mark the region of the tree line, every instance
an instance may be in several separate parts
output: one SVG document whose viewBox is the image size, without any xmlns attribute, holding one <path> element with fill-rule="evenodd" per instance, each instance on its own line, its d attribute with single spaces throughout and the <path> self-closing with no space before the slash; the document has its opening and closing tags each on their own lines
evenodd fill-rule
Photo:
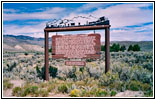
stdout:
<svg viewBox="0 0 156 100">
<path fill-rule="evenodd" d="M 118 44 L 114 43 L 114 44 L 110 46 L 110 52 L 116 52 L 123 51 L 121 52 L 128 51 L 140 51 L 141 49 L 141 47 L 137 44 L 133 45 L 129 45 L 128 50 L 125 45 L 121 45 L 120 47 L 120 44 Z M 101 51 L 105 51 L 105 45 L 101 45 Z"/>
</svg>

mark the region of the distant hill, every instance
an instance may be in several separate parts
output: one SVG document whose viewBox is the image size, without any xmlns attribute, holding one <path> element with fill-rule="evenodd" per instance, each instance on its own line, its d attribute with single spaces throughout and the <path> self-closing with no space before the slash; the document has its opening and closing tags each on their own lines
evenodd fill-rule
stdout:
<svg viewBox="0 0 156 100">
<path fill-rule="evenodd" d="M 21 35 L 17 36 L 11 35 L 3 35 L 3 50 L 6 51 L 6 50 L 9 51 L 42 51 L 40 52 L 44 51 L 44 38 L 36 38 L 28 36 Z M 50 45 L 52 43 L 50 42 L 49 42 Z M 48 39 L 51 41 L 50 38 Z"/>
<path fill-rule="evenodd" d="M 11 51 L 44 51 L 44 38 L 36 38 L 28 36 L 21 35 L 17 36 L 11 35 L 3 35 L 3 50 L 6 51 L 4 50 Z M 153 41 L 141 41 L 137 42 L 131 41 L 112 41 L 111 44 L 115 43 L 119 43 L 120 45 L 124 45 L 128 48 L 129 45 L 139 44 L 139 47 L 140 45 L 142 51 L 149 51 L 153 50 Z M 49 45 L 51 48 L 51 39 L 49 36 Z M 101 43 L 104 44 L 104 42 Z"/>
</svg>

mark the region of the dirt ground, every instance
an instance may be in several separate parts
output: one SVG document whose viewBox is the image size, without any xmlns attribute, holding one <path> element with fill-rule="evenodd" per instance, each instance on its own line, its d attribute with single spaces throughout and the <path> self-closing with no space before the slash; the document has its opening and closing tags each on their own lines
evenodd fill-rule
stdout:
<svg viewBox="0 0 156 100">
<path fill-rule="evenodd" d="M 13 84 L 13 88 L 9 89 L 3 91 L 3 97 L 13 97 L 12 94 L 12 89 L 15 87 L 20 86 L 25 83 L 24 82 L 23 80 L 11 80 L 9 81 Z"/>
<path fill-rule="evenodd" d="M 13 88 L 9 89 L 3 91 L 3 97 L 14 97 L 16 96 L 12 96 L 12 89 L 15 87 L 20 86 L 18 87 L 22 86 L 23 83 L 24 85 L 24 81 L 22 80 L 11 80 L 9 81 L 13 84 Z M 61 94 L 49 93 L 48 97 L 69 97 L 69 96 L 65 94 Z"/>
</svg>

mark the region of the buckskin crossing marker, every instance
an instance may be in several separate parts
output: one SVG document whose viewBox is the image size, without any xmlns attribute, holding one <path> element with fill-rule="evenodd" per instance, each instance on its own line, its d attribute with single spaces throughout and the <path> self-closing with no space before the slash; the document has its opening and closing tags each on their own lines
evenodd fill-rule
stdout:
<svg viewBox="0 0 156 100">
<path fill-rule="evenodd" d="M 80 34 L 76 35 L 53 35 L 52 38 L 52 58 L 57 59 L 61 58 L 72 59 L 79 58 L 77 59 L 90 58 L 95 59 L 100 58 L 101 45 L 100 38 L 101 38 L 100 34 Z"/>
<path fill-rule="evenodd" d="M 69 31 L 73 31 L 88 30 L 94 30 L 105 29 L 105 49 L 106 47 L 105 52 L 105 74 L 110 68 L 110 47 L 109 49 L 110 43 L 110 25 L 98 25 L 96 26 L 83 26 L 69 27 L 53 28 L 46 28 L 44 29 L 45 35 L 45 80 L 48 81 L 49 79 L 49 69 L 48 71 L 49 65 L 49 52 L 48 54 L 49 46 L 49 39 L 48 41 L 49 36 L 49 32 L 56 32 Z M 56 55 L 54 56 L 52 57 L 59 57 L 56 53 L 55 49 L 53 53 L 53 55 Z M 63 57 L 68 58 L 67 54 L 65 57 L 65 51 L 63 55 L 60 56 Z M 66 64 L 71 64 L 71 62 L 66 62 Z M 83 58 L 86 58 L 84 57 L 80 56 Z M 60 53 L 58 52 L 57 52 L 58 54 Z M 69 59 L 71 57 L 70 55 Z M 92 57 L 91 55 L 90 57 Z"/>
</svg>

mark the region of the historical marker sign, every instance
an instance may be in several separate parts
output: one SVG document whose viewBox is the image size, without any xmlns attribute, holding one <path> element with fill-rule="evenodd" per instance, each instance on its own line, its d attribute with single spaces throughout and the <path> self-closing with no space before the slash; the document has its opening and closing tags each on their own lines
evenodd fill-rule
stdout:
<svg viewBox="0 0 156 100">
<path fill-rule="evenodd" d="M 100 58 L 101 45 L 100 38 L 101 38 L 100 34 L 80 34 L 76 35 L 56 35 L 52 36 L 52 58 L 56 59 L 63 58 L 80 58 L 78 59 L 86 58 L 90 58 L 95 59 Z"/>
</svg>

